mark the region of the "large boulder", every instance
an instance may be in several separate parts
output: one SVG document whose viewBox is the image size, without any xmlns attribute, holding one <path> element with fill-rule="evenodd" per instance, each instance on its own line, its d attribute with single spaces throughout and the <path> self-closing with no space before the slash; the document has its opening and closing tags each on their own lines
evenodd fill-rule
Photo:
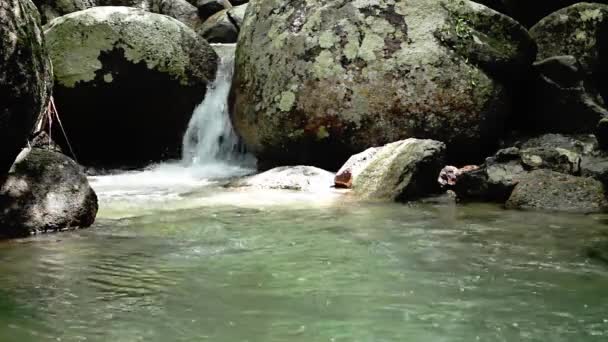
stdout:
<svg viewBox="0 0 608 342">
<path fill-rule="evenodd" d="M 475 0 L 476 2 L 481 3 L 498 11 L 506 14 L 514 18 L 527 27 L 531 27 L 544 17 L 559 9 L 567 7 L 576 3 L 583 2 L 580 0 Z M 608 3 L 607 0 L 586 1 L 589 2 Z"/>
<path fill-rule="evenodd" d="M 0 145 L 0 184 L 32 131 L 37 120 L 43 112 L 47 105 L 52 87 L 52 71 L 41 28 L 38 11 L 30 0 L 0 0 L 0 100 Z"/>
<path fill-rule="evenodd" d="M 479 157 L 496 142 L 509 111 L 509 95 L 498 79 L 519 73 L 519 68 L 528 65 L 533 60 L 534 46 L 525 29 L 513 20 L 484 6 L 467 1 L 410 0 L 397 2 L 387 0 L 338 2 L 269 0 L 250 2 L 240 33 L 230 105 L 234 123 L 249 149 L 258 155 L 262 165 L 305 163 L 336 169 L 349 156 L 367 148 L 410 137 L 429 138 L 446 142 L 451 158 L 461 160 Z"/>
<path fill-rule="evenodd" d="M 185 0 L 34 0 L 35 4 L 40 10 L 43 24 L 47 23 L 56 18 L 67 14 L 99 6 L 121 6 L 137 8 L 155 13 L 167 15 L 179 20 L 192 28 L 196 28 L 201 24 L 201 20 L 198 15 L 198 11 L 196 7 Z"/>
<path fill-rule="evenodd" d="M 542 210 L 581 213 L 589 213 L 605 211 L 608 207 L 608 203 L 605 196 L 602 183 L 592 178 L 578 177 L 549 170 L 535 170 L 522 177 L 514 189 L 506 204 L 506 208 L 513 209 Z"/>
<path fill-rule="evenodd" d="M 445 160 L 445 145 L 438 141 L 409 138 L 405 140 L 388 144 L 379 149 L 371 159 L 356 176 L 352 183 L 352 189 L 356 196 L 363 199 L 405 201 L 416 199 L 434 193 L 438 190 L 437 178 Z"/>
<path fill-rule="evenodd" d="M 15 163 L 5 183 L 0 189 L 0 237 L 20 237 L 27 236 L 33 233 L 77 227 L 87 227 L 94 223 L 98 208 L 97 196 L 89 184 L 86 176 L 79 165 L 61 153 L 35 148 L 30 151 L 20 160 Z"/>
<path fill-rule="evenodd" d="M 55 100 L 68 138 L 80 162 L 86 165 L 107 166 L 138 165 L 180 155 L 182 139 L 193 110 L 204 98 L 207 85 L 215 76 L 218 57 L 211 47 L 191 29 L 178 21 L 169 17 L 126 7 L 97 7 L 64 16 L 53 20 L 45 31 L 49 49 L 55 70 Z M 55 138 L 61 145 L 64 141 L 58 129 L 54 129 Z"/>
<path fill-rule="evenodd" d="M 530 126 L 545 132 L 574 133 L 589 133 L 594 132 L 600 119 L 608 116 L 604 97 L 608 95 L 608 65 L 605 61 L 608 50 L 608 5 L 592 3 L 580 3 L 560 10 L 546 17 L 531 28 L 530 33 L 538 45 L 538 54 L 535 66 L 539 75 L 535 86 L 534 105 L 530 111 Z"/>
</svg>

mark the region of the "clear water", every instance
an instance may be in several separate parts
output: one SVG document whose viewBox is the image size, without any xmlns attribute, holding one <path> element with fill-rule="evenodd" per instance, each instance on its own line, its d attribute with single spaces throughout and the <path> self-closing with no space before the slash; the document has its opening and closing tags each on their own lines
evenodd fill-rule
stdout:
<svg viewBox="0 0 608 342">
<path fill-rule="evenodd" d="M 357 204 L 341 193 L 325 195 L 278 192 L 227 191 L 212 180 L 205 184 L 186 183 L 179 192 L 170 184 L 157 184 L 156 192 L 147 197 L 140 188 L 140 196 L 114 191 L 110 185 L 123 175 L 108 179 L 101 177 L 92 180 L 103 202 L 99 220 L 92 229 L 43 236 L 0 244 L 0 341 L 260 341 L 598 341 L 608 341 L 608 267 L 587 259 L 583 247 L 606 236 L 605 216 L 574 216 L 503 211 L 499 207 L 475 205 L 458 207 L 447 204 Z"/>
</svg>

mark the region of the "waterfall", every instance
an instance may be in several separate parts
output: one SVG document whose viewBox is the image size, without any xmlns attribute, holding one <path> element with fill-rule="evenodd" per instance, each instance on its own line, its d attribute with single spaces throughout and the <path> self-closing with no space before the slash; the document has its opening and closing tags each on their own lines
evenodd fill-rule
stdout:
<svg viewBox="0 0 608 342">
<path fill-rule="evenodd" d="M 183 139 L 183 147 L 182 162 L 188 166 L 197 167 L 205 167 L 221 165 L 231 166 L 250 167 L 255 166 L 255 160 L 251 155 L 245 154 L 238 137 L 233 129 L 228 110 L 227 102 L 232 80 L 234 67 L 235 44 L 212 44 L 221 59 L 214 82 L 208 86 L 205 98 L 195 109 Z"/>
</svg>

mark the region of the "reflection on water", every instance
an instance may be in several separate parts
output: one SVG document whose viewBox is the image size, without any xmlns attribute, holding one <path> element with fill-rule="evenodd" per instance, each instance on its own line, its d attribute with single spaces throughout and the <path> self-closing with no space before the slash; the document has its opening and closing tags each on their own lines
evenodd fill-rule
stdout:
<svg viewBox="0 0 608 342">
<path fill-rule="evenodd" d="M 286 201 L 282 204 L 240 200 L 232 193 L 233 204 L 210 201 L 223 195 L 215 188 L 191 197 L 208 200 L 175 207 L 147 204 L 133 215 L 113 220 L 124 199 L 106 204 L 106 212 L 93 229 L 39 237 L 0 245 L 0 341 L 389 341 L 606 341 L 608 337 L 608 268 L 587 259 L 584 247 L 606 235 L 602 217 L 509 212 L 493 206 L 405 205 L 356 204 L 340 200 L 318 206 Z"/>
</svg>

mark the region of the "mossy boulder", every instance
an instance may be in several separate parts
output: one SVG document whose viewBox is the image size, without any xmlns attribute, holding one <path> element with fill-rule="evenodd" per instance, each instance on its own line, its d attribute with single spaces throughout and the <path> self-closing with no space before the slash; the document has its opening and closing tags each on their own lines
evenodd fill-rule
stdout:
<svg viewBox="0 0 608 342">
<path fill-rule="evenodd" d="M 467 1 L 412 0 L 408 1 L 290 1 L 268 0 L 249 3 L 239 37 L 230 105 L 234 123 L 249 149 L 259 156 L 262 165 L 293 164 L 309 164 L 336 169 L 351 155 L 371 147 L 410 137 L 428 138 L 443 141 L 447 144 L 450 158 L 462 160 L 479 157 L 497 141 L 509 112 L 510 99 L 500 76 L 517 74 L 519 66 L 530 64 L 534 54 L 533 44 L 524 28 L 513 20 L 484 6 Z"/>
<path fill-rule="evenodd" d="M 173 18 L 126 7 L 96 7 L 54 19 L 48 26 L 45 32 L 55 71 L 55 100 L 68 137 L 79 161 L 86 165 L 107 166 L 135 166 L 180 155 L 182 138 L 194 108 L 203 100 L 207 85 L 215 76 L 218 57 L 209 44 L 191 29 Z M 61 134 L 53 136 L 60 145 L 67 145 Z"/>
<path fill-rule="evenodd" d="M 89 184 L 86 176 L 81 167 L 72 160 L 64 155 L 53 151 L 35 148 L 24 153 L 24 157 L 15 163 L 4 185 L 0 187 L 0 237 L 24 237 L 33 233 L 79 227 L 87 227 L 93 224 L 98 210 L 97 196 Z"/>
<path fill-rule="evenodd" d="M 32 132 L 35 124 L 47 105 L 52 87 L 52 71 L 49 57 L 46 49 L 38 12 L 31 0 L 0 0 L 0 173 L 0 184 L 11 166 L 22 147 L 26 144 L 28 135 Z"/>
<path fill-rule="evenodd" d="M 538 45 L 538 55 L 535 67 L 539 75 L 535 85 L 534 103 L 529 116 L 531 121 L 529 126 L 545 132 L 562 133 L 590 133 L 594 132 L 600 119 L 608 116 L 605 100 L 608 95 L 608 63 L 605 58 L 608 53 L 608 5 L 593 3 L 580 3 L 560 10 L 546 17 L 531 28 L 530 33 Z"/>
<path fill-rule="evenodd" d="M 583 1 L 579 0 L 474 0 L 474 1 L 485 5 L 514 18 L 527 27 L 531 27 L 543 18 L 558 10 Z M 608 0 L 598 0 L 594 1 L 586 1 L 589 2 L 602 3 L 607 4 Z"/>
<path fill-rule="evenodd" d="M 437 193 L 439 187 L 437 179 L 445 161 L 445 145 L 438 141 L 409 138 L 405 140 L 388 144 L 380 148 L 370 160 L 366 162 L 361 171 L 353 178 L 352 187 L 354 194 L 359 198 L 371 200 L 388 200 L 404 202 Z"/>
</svg>

